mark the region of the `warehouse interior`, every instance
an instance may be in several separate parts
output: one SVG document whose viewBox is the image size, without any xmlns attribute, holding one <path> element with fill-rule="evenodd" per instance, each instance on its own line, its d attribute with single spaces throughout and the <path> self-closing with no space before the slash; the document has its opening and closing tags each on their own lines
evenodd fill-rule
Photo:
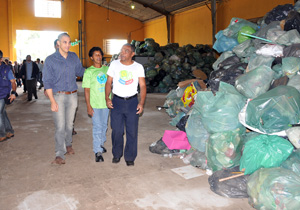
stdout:
<svg viewBox="0 0 300 210">
<path fill-rule="evenodd" d="M 151 89 L 147 94 L 144 112 L 139 119 L 138 155 L 134 167 L 127 167 L 123 158 L 119 164 L 112 164 L 111 129 L 108 125 L 106 147 L 108 152 L 103 155 L 104 162 L 96 164 L 92 147 L 92 119 L 87 115 L 85 98 L 80 77 L 77 82 L 79 103 L 74 127 L 78 133 L 72 137 L 75 154 L 67 156 L 65 165 L 51 165 L 54 153 L 54 134 L 55 130 L 50 108 L 50 100 L 45 96 L 43 88 L 38 90 L 38 100 L 26 101 L 27 95 L 21 87 L 17 88 L 18 98 L 11 104 L 5 107 L 15 132 L 14 137 L 0 143 L 0 210 L 32 210 L 49 209 L 72 210 L 81 209 L 136 210 L 140 209 L 153 210 L 196 210 L 200 209 L 227 210 L 238 209 L 245 210 L 259 208 L 245 197 L 232 197 L 219 195 L 211 190 L 212 187 L 208 181 L 212 171 L 190 166 L 183 160 L 183 156 L 155 154 L 148 149 L 161 138 L 166 130 L 177 130 L 171 122 L 174 118 L 165 106 L 170 87 L 165 92 L 165 87 L 160 89 Z M 66 32 L 70 35 L 72 43 L 70 50 L 78 55 L 84 68 L 93 65 L 87 51 L 96 45 L 103 49 L 105 62 L 109 63 L 113 56 L 109 49 L 112 40 L 120 40 L 124 43 L 135 43 L 150 39 L 160 46 L 170 46 L 175 43 L 178 47 L 202 45 L 210 49 L 204 55 L 214 57 L 209 66 L 223 54 L 212 49 L 218 32 L 227 28 L 234 17 L 243 19 L 255 23 L 278 5 L 295 4 L 298 0 L 188 0 L 167 1 L 163 0 L 0 0 L 0 17 L 2 29 L 0 36 L 0 49 L 3 53 L 3 57 L 11 61 L 22 61 L 28 53 L 32 55 L 32 60 L 39 58 L 43 60 L 54 51 L 53 45 L 54 39 L 60 32 Z M 39 1 L 59 2 L 61 17 L 37 17 L 35 4 Z M 146 62 L 155 55 L 147 56 L 143 55 L 135 59 Z M 295 190 L 295 195 L 289 202 L 299 201 L 300 192 Z M 202 89 L 206 78 L 196 77 Z M 278 197 L 277 204 L 273 209 L 283 209 Z M 118 44 L 116 54 L 123 44 Z M 233 171 L 235 175 L 242 172 Z M 184 167 L 188 171 L 181 171 Z"/>
</svg>

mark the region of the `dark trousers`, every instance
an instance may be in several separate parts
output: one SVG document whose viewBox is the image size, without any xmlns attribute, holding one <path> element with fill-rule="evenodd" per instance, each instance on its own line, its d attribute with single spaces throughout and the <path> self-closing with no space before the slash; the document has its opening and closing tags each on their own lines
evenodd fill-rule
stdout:
<svg viewBox="0 0 300 210">
<path fill-rule="evenodd" d="M 124 128 L 126 128 L 126 143 L 125 147 L 124 154 L 125 161 L 134 161 L 137 155 L 137 145 L 138 129 L 138 125 L 139 115 L 135 113 L 137 112 L 138 98 L 136 97 L 126 100 L 115 97 L 114 96 L 112 102 L 114 107 L 111 111 L 111 117 L 112 139 L 112 151 L 114 158 L 120 158 L 123 156 L 124 140 Z"/>
<path fill-rule="evenodd" d="M 26 79 L 22 79 L 23 87 L 24 94 L 27 90 L 26 83 Z"/>
<path fill-rule="evenodd" d="M 37 100 L 37 92 L 36 87 L 37 83 L 36 79 L 31 79 L 33 80 L 26 80 L 26 85 L 28 93 L 28 100 L 32 100 L 32 95 L 34 95 L 34 96 Z"/>
</svg>

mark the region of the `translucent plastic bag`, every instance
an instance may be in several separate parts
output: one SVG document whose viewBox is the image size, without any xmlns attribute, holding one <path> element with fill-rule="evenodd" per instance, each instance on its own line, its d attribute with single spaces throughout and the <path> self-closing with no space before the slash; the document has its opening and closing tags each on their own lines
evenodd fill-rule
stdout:
<svg viewBox="0 0 300 210">
<path fill-rule="evenodd" d="M 239 32 L 244 26 L 248 26 L 252 28 L 256 31 L 258 28 L 259 27 L 255 24 L 246 20 L 239 18 L 234 18 L 236 17 L 232 18 L 230 23 L 228 27 L 227 28 L 223 30 L 223 34 L 228 37 L 238 38 L 237 37 Z"/>
<path fill-rule="evenodd" d="M 292 78 L 300 69 L 300 58 L 298 57 L 287 57 L 282 59 L 282 70 L 284 74 L 285 75 L 286 75 L 290 78 Z"/>
<path fill-rule="evenodd" d="M 280 30 L 281 30 L 280 23 L 279 21 L 274 21 L 269 24 L 264 26 L 264 25 L 257 31 L 256 36 L 259 37 L 267 39 L 274 41 L 279 37 L 277 36 L 273 37 L 270 33 L 271 36 L 268 36 L 268 32 L 273 29 Z M 253 39 L 254 46 L 258 49 L 267 43 L 265 41 L 258 39 Z"/>
<path fill-rule="evenodd" d="M 239 161 L 241 156 L 242 138 L 246 130 L 244 127 L 237 129 L 233 131 L 230 131 L 215 133 L 211 135 L 207 143 L 206 154 L 208 165 L 213 171 L 221 170 L 225 168 L 230 168 L 239 165 Z"/>
<path fill-rule="evenodd" d="M 163 106 L 164 108 L 165 106 L 167 114 L 171 117 L 175 117 L 180 111 L 180 109 L 184 107 L 184 106 L 181 100 L 181 97 L 178 97 L 176 91 L 177 90 L 171 90 L 166 97 L 166 100 Z"/>
<path fill-rule="evenodd" d="M 266 56 L 278 57 L 282 57 L 283 55 L 283 46 L 279 45 L 271 44 L 267 44 L 263 46 L 257 50 L 256 49 L 256 54 Z"/>
<path fill-rule="evenodd" d="M 201 152 L 197 150 L 192 154 L 192 156 L 190 160 L 190 164 L 195 167 L 200 168 L 204 170 L 208 169 L 207 163 L 207 159 L 204 152 Z"/>
<path fill-rule="evenodd" d="M 240 62 L 233 65 L 226 69 L 222 68 L 216 71 L 213 71 L 210 75 L 210 79 L 208 80 L 208 84 L 211 89 L 213 92 L 217 92 L 219 90 L 219 86 L 220 82 L 224 82 L 229 84 L 233 86 L 235 85 L 236 78 L 244 73 L 247 66 L 247 64 L 245 63 Z"/>
<path fill-rule="evenodd" d="M 243 107 L 246 102 L 245 97 L 240 94 L 233 86 L 221 81 L 219 89 L 215 96 L 211 91 L 200 91 L 197 95 L 196 102 L 192 108 L 195 109 L 200 113 L 202 120 L 203 125 L 209 133 L 213 133 L 234 130 L 242 126 L 239 122 L 238 117 L 239 112 Z"/>
<path fill-rule="evenodd" d="M 285 47 L 283 51 L 284 57 L 300 57 L 300 44 L 292 44 L 292 45 Z"/>
<path fill-rule="evenodd" d="M 264 133 L 270 134 L 278 132 L 283 131 L 289 128 L 288 124 L 298 124 L 300 117 L 300 93 L 294 87 L 286 86 L 279 86 L 265 93 L 250 101 L 247 106 L 246 111 L 245 121 L 247 125 Z"/>
<path fill-rule="evenodd" d="M 276 79 L 281 78 L 283 76 L 282 65 L 283 64 L 277 64 L 273 66 L 272 69 L 275 73 L 273 78 Z"/>
<path fill-rule="evenodd" d="M 248 70 L 251 71 L 261 66 L 266 66 L 271 68 L 273 62 L 275 58 L 271 56 L 269 56 L 257 55 L 255 52 L 250 58 L 249 62 L 248 63 Z"/>
<path fill-rule="evenodd" d="M 186 126 L 185 128 L 190 145 L 194 148 L 202 152 L 205 152 L 206 143 L 209 137 L 209 133 L 207 131 L 204 127 L 202 122 L 200 113 L 197 110 L 193 109 L 191 114 L 188 120 L 187 121 Z"/>
<path fill-rule="evenodd" d="M 262 168 L 254 173 L 248 178 L 247 189 L 248 195 L 250 196 L 249 200 L 249 204 L 257 209 L 266 209 L 295 210 L 300 209 L 300 177 L 294 173 L 289 170 L 281 168 Z"/>
<path fill-rule="evenodd" d="M 235 54 L 231 51 L 227 51 L 227 52 L 222 53 L 220 57 L 214 62 L 212 66 L 214 70 L 218 70 L 220 68 L 219 65 L 219 64 L 229 57 L 233 56 Z"/>
<path fill-rule="evenodd" d="M 266 66 L 261 66 L 253 70 L 238 77 L 235 82 L 235 88 L 243 95 L 248 98 L 252 99 L 268 91 L 268 89 L 269 89 L 275 73 L 272 69 Z"/>
<path fill-rule="evenodd" d="M 294 30 L 291 30 L 287 32 L 281 36 L 276 40 L 276 43 L 287 46 L 294 44 L 296 44 L 300 42 L 300 37 L 299 33 L 296 29 L 292 29 Z"/>
<path fill-rule="evenodd" d="M 300 175 L 300 149 L 297 150 L 290 155 L 288 159 L 284 161 L 281 165 L 281 167 L 292 171 L 298 175 L 299 177 Z"/>
<path fill-rule="evenodd" d="M 291 78 L 290 79 L 287 85 L 287 86 L 291 86 L 295 88 L 300 92 L 300 75 L 298 74 L 295 75 Z"/>
<path fill-rule="evenodd" d="M 185 113 L 184 112 L 180 112 L 175 116 L 177 117 L 172 118 L 171 122 L 170 120 L 170 125 L 175 126 L 176 126 L 176 125 L 181 119 L 181 118 L 185 116 Z"/>
<path fill-rule="evenodd" d="M 238 43 L 236 39 L 235 38 L 231 38 L 223 35 L 223 31 L 219 31 L 215 36 L 216 40 L 213 46 L 213 49 L 220 53 L 227 51 L 231 51 Z"/>
<path fill-rule="evenodd" d="M 249 197 L 247 193 L 247 180 L 249 176 L 250 175 L 242 176 L 238 177 L 221 182 L 219 182 L 220 179 L 232 176 L 234 172 L 239 172 L 239 167 L 237 166 L 235 167 L 230 169 L 226 169 L 214 172 L 213 175 L 208 178 L 208 181 L 210 185 L 210 189 L 217 194 L 224 197 L 235 198 L 247 198 Z"/>
<path fill-rule="evenodd" d="M 290 142 L 298 149 L 300 148 L 300 127 L 298 126 L 290 128 L 284 131 L 286 132 L 286 133 Z"/>
<path fill-rule="evenodd" d="M 256 49 L 252 43 L 252 40 L 247 40 L 238 45 L 234 47 L 232 51 L 239 57 L 241 58 L 244 57 L 248 57 L 255 52 Z"/>
<path fill-rule="evenodd" d="M 243 149 L 243 154 L 240 160 L 240 171 L 245 170 L 244 174 L 251 174 L 257 170 L 261 168 L 267 168 L 276 167 L 280 166 L 282 162 L 286 160 L 293 151 L 293 145 L 287 140 L 275 135 L 263 135 L 263 134 L 253 138 L 245 144 L 244 151 Z"/>
</svg>

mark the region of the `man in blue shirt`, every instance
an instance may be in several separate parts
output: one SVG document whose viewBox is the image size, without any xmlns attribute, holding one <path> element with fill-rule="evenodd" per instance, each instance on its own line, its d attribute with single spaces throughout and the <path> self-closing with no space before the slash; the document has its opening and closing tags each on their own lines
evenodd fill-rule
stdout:
<svg viewBox="0 0 300 210">
<path fill-rule="evenodd" d="M 11 125 L 6 112 L 5 107 L 5 98 L 9 95 L 11 90 L 11 94 L 8 98 L 9 102 L 12 102 L 16 97 L 16 81 L 11 70 L 9 66 L 2 62 L 3 53 L 0 49 L 0 142 L 9 139 L 9 138 L 14 136 L 14 131 Z"/>
<path fill-rule="evenodd" d="M 83 76 L 84 70 L 77 55 L 73 52 L 69 51 L 71 44 L 70 36 L 66 33 L 63 33 L 58 36 L 58 41 L 59 49 L 54 53 L 46 58 L 43 70 L 43 82 L 51 103 L 51 110 L 53 113 L 55 128 L 55 153 L 56 157 L 52 164 L 65 164 L 65 154 L 74 154 L 74 151 L 72 147 L 72 137 L 73 123 L 78 102 L 77 95 L 77 91 L 76 76 Z"/>
</svg>

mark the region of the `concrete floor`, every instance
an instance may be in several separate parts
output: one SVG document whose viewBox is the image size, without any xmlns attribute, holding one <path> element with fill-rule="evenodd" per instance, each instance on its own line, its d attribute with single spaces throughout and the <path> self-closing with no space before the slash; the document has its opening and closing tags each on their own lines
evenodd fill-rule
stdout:
<svg viewBox="0 0 300 210">
<path fill-rule="evenodd" d="M 239 209 L 243 210 L 251 209 L 247 199 L 235 199 L 225 198 L 213 193 L 209 188 L 206 172 L 199 169 L 205 175 L 190 179 L 185 179 L 172 171 L 171 169 L 186 166 L 180 158 L 165 158 L 159 155 L 149 152 L 149 145 L 159 139 L 167 129 L 175 131 L 175 127 L 169 125 L 169 117 L 164 110 L 160 111 L 156 109 L 156 105 L 163 105 L 165 98 L 165 94 L 148 94 L 144 113 L 139 122 L 139 133 L 138 156 L 133 167 L 127 167 L 123 158 L 119 164 L 112 164 L 111 143 L 110 137 L 111 131 L 109 127 L 105 146 L 109 152 L 104 154 L 104 163 L 95 163 L 92 148 L 92 128 L 91 119 L 87 116 L 83 90 L 79 87 L 79 107 L 74 128 L 79 133 L 73 137 L 73 147 L 76 154 L 66 158 L 66 164 L 59 166 L 50 164 L 54 157 L 54 129 L 49 100 L 43 94 L 43 90 L 38 92 L 39 99 L 27 102 L 27 95 L 22 93 L 22 89 L 18 88 L 19 97 L 13 104 L 7 107 L 7 111 L 15 132 L 15 137 L 0 144 L 0 210 L 7 210 L 19 209 L 24 210 L 73 210 L 77 209 L 86 210 L 96 209 L 119 210 L 135 210 L 139 209 L 156 210 L 179 209 L 177 210 L 219 209 L 234 210 Z"/>
</svg>

